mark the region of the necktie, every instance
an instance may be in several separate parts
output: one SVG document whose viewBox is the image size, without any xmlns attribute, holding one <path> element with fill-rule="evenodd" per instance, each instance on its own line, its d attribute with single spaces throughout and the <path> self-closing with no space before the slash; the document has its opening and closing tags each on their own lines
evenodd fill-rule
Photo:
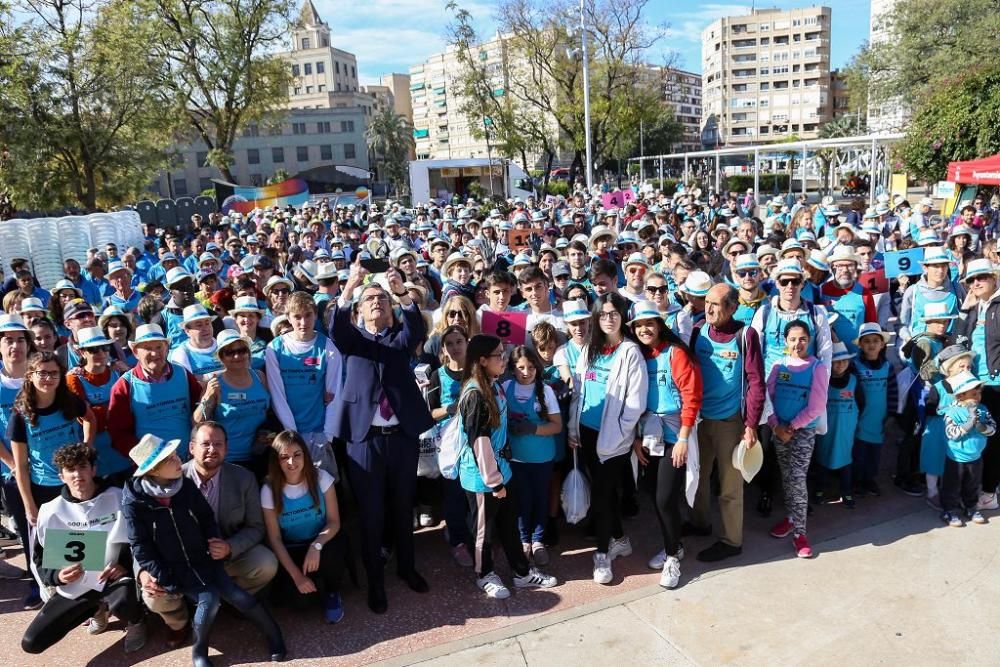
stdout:
<svg viewBox="0 0 1000 667">
<path fill-rule="evenodd" d="M 394 414 L 384 389 L 381 393 L 379 401 L 379 411 L 380 415 L 384 420 L 388 421 Z"/>
</svg>

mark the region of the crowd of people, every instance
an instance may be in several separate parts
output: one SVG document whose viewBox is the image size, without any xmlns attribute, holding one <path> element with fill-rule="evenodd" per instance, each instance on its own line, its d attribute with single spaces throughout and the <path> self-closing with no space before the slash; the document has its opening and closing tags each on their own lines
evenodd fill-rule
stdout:
<svg viewBox="0 0 1000 667">
<path fill-rule="evenodd" d="M 332 206 L 325 202 L 199 217 L 175 230 L 146 225 L 144 246 L 92 248 L 84 265 L 69 259 L 56 286 L 39 286 L 29 257 L 13 258 L 0 295 L 0 425 L 6 543 L 24 547 L 30 573 L 0 559 L 0 578 L 24 580 L 24 609 L 39 610 L 23 637 L 22 650 L 40 654 L 83 623 L 92 635 L 107 630 L 110 614 L 126 622 L 125 652 L 145 646 L 147 616 L 161 616 L 170 649 L 192 640 L 194 665 L 208 665 L 209 632 L 224 600 L 256 626 L 273 661 L 289 652 L 269 608 L 318 606 L 329 624 L 344 618 L 339 584 L 360 551 L 371 612 L 386 613 L 385 571 L 391 558 L 398 577 L 417 594 L 430 590 L 419 571 L 413 530 L 443 523 L 453 558 L 486 597 L 502 599 L 512 594 L 493 564 L 493 543 L 499 542 L 518 590 L 558 586 L 555 547 L 567 525 L 560 490 L 572 470 L 586 475 L 590 501 L 579 529 L 594 542 L 593 582 L 614 584 L 614 560 L 633 554 L 623 520 L 639 512 L 639 495 L 648 494 L 663 548 L 646 556 L 666 589 L 680 585 L 685 538 L 717 536 L 695 556 L 710 564 L 742 553 L 745 492 L 754 494 L 759 515 L 774 516 L 773 538 L 790 538 L 796 557 L 814 556 L 806 528 L 812 508 L 827 501 L 854 511 L 859 499 L 878 496 L 883 448 L 894 450 L 893 486 L 928 503 L 950 527 L 982 522 L 998 505 L 1000 442 L 993 416 L 1000 410 L 1000 296 L 996 231 L 1000 209 L 980 198 L 950 219 L 932 215 L 933 201 L 879 200 L 844 211 L 829 197 L 814 203 L 679 188 L 675 194 L 636 184 L 635 200 L 622 209 L 601 209 L 599 192 L 494 203 Z M 457 464 L 448 471 L 437 457 L 450 430 L 458 434 Z M 923 252 L 908 270 L 893 258 L 915 247 Z M 358 533 L 345 530 L 342 512 L 355 512 Z"/>
</svg>

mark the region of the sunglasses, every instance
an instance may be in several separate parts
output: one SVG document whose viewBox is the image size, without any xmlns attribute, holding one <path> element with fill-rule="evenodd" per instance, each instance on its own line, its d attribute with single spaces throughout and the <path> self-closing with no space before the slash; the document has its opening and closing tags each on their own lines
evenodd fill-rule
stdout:
<svg viewBox="0 0 1000 667">
<path fill-rule="evenodd" d="M 987 274 L 983 274 L 977 275 L 971 277 L 967 279 L 967 282 L 975 283 L 978 282 L 987 282 L 994 276 Z"/>
<path fill-rule="evenodd" d="M 284 288 L 275 288 L 271 290 L 271 294 L 280 295 L 287 295 L 291 293 L 291 290 Z"/>
<path fill-rule="evenodd" d="M 783 287 L 792 286 L 799 287 L 802 283 L 802 279 L 798 278 L 793 279 L 779 279 L 778 284 Z"/>
<path fill-rule="evenodd" d="M 666 285 L 662 285 L 658 286 L 646 286 L 644 291 L 654 294 L 667 294 L 669 291 L 669 287 Z"/>
<path fill-rule="evenodd" d="M 95 354 L 103 352 L 104 353 L 111 353 L 111 345 L 102 345 L 100 346 L 94 346 L 82 348 L 81 349 L 90 353 Z"/>
<path fill-rule="evenodd" d="M 221 356 L 228 358 L 240 356 L 249 355 L 250 353 L 249 349 L 245 347 L 239 347 L 231 349 L 225 349 L 220 352 Z"/>
<path fill-rule="evenodd" d="M 450 310 L 446 313 L 448 318 L 456 318 L 460 317 L 464 319 L 466 317 L 466 313 L 461 310 Z"/>
<path fill-rule="evenodd" d="M 760 271 L 756 270 L 737 270 L 736 273 L 737 277 L 743 278 L 746 277 L 756 277 Z"/>
</svg>

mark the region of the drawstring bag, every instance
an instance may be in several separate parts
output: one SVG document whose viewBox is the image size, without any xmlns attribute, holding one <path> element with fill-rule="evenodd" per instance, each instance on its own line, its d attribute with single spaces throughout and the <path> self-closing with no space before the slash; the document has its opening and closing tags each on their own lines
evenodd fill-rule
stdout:
<svg viewBox="0 0 1000 667">
<path fill-rule="evenodd" d="M 437 449 L 437 461 L 440 472 L 446 479 L 459 479 L 459 461 L 462 451 L 468 442 L 462 423 L 461 415 L 457 415 L 449 420 L 443 429 Z"/>
<path fill-rule="evenodd" d="M 440 475 L 440 470 L 438 462 L 438 453 L 445 424 L 436 423 L 432 428 L 421 434 L 419 441 L 419 453 L 417 467 L 417 476 L 429 479 L 437 479 Z"/>
<path fill-rule="evenodd" d="M 577 449 L 573 448 L 573 468 L 564 480 L 561 496 L 562 507 L 568 524 L 577 524 L 585 518 L 589 510 L 590 502 L 590 494 L 589 485 L 585 476 L 578 468 Z"/>
</svg>

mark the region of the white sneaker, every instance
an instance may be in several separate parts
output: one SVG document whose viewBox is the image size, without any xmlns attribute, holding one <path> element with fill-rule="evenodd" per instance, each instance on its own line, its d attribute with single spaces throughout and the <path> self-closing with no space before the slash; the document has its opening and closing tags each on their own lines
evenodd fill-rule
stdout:
<svg viewBox="0 0 1000 667">
<path fill-rule="evenodd" d="M 598 553 L 594 554 L 593 561 L 594 559 L 593 579 L 595 583 L 607 585 L 611 583 L 613 576 L 609 554 Z"/>
<path fill-rule="evenodd" d="M 93 635 L 101 634 L 107 630 L 109 623 L 109 610 L 107 606 L 102 603 L 89 621 L 87 628 L 88 634 Z"/>
<path fill-rule="evenodd" d="M 510 592 L 499 577 L 495 572 L 491 572 L 477 580 L 477 585 L 486 593 L 487 597 L 495 599 L 505 599 L 510 597 Z"/>
<path fill-rule="evenodd" d="M 617 540 L 613 538 L 609 541 L 608 558 L 613 561 L 615 558 L 622 557 L 626 557 L 632 554 L 632 546 L 629 537 L 624 535 L 622 539 Z"/>
<path fill-rule="evenodd" d="M 681 573 L 678 559 L 675 557 L 668 557 L 665 562 L 659 583 L 660 586 L 668 589 L 672 589 L 677 587 L 679 583 Z"/>
<path fill-rule="evenodd" d="M 976 510 L 995 510 L 1000 509 L 1000 502 L 998 502 L 998 498 L 996 493 L 990 494 L 986 493 L 982 493 L 976 506 Z"/>
<path fill-rule="evenodd" d="M 663 567 L 667 557 L 666 554 L 665 549 L 661 550 L 648 561 L 648 568 L 656 570 L 661 570 Z"/>
<path fill-rule="evenodd" d="M 558 583 L 557 579 L 553 576 L 540 572 L 535 568 L 531 568 L 527 574 L 522 577 L 514 575 L 514 585 L 518 588 L 550 588 L 555 587 Z"/>
</svg>

